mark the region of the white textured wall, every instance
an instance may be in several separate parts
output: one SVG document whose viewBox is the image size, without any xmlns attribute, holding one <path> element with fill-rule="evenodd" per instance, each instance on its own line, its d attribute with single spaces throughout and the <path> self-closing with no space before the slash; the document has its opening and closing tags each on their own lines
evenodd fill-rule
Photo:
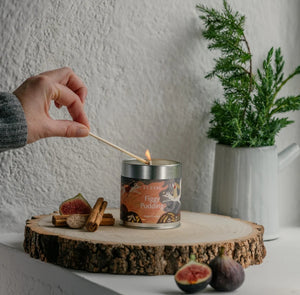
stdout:
<svg viewBox="0 0 300 295">
<path fill-rule="evenodd" d="M 201 37 L 201 24 L 194 7 L 200 1 L 184 0 L 145 1 L 137 0 L 108 0 L 104 1 L 50 0 L 0 0 L 0 90 L 13 91 L 25 78 L 43 71 L 63 66 L 71 66 L 85 82 L 89 90 L 86 108 L 93 132 L 139 155 L 149 148 L 153 156 L 181 161 L 184 165 L 183 180 L 183 203 L 185 209 L 208 212 L 210 208 L 210 200 L 214 154 L 214 142 L 206 138 L 211 101 L 222 94 L 218 81 L 205 81 L 204 74 L 213 67 L 213 54 L 207 51 L 207 43 Z M 47 213 L 57 209 L 61 201 L 80 192 L 92 203 L 100 196 L 107 198 L 110 206 L 119 206 L 119 194 L 121 161 L 127 157 L 91 138 L 77 139 L 50 138 L 27 146 L 21 149 L 0 154 L 0 231 L 22 231 L 26 219 L 34 214 Z M 286 73 L 300 63 L 299 13 L 300 1 L 292 0 L 262 0 L 241 1 L 231 1 L 233 7 L 247 15 L 247 34 L 254 57 L 254 66 L 258 66 L 271 46 L 281 46 L 286 59 Z M 300 162 L 299 158 L 280 175 L 281 224 L 300 224 L 299 178 Z M 280 133 L 277 143 L 280 150 L 292 141 L 300 143 L 300 114 L 291 115 L 297 122 Z M 298 77 L 285 88 L 290 93 L 300 93 Z M 58 118 L 66 117 L 65 109 L 51 113 Z M 221 1 L 206 1 L 201 2 L 221 7 Z"/>
</svg>

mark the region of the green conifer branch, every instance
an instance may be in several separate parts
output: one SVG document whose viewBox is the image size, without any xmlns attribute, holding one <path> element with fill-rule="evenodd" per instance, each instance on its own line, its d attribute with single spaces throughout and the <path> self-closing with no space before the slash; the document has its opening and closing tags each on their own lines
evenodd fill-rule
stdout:
<svg viewBox="0 0 300 295">
<path fill-rule="evenodd" d="M 280 130 L 293 122 L 287 118 L 276 118 L 277 114 L 291 111 L 300 110 L 300 95 L 284 97 L 277 99 L 277 95 L 287 82 L 300 73 L 300 65 L 285 80 L 283 75 L 284 62 L 280 47 L 275 50 L 271 47 L 262 65 L 262 70 L 258 69 L 255 77 L 253 73 L 251 50 L 244 32 L 245 17 L 238 12 L 233 12 L 227 1 L 223 0 L 223 10 L 219 11 L 199 4 L 196 7 L 200 13 L 200 18 L 204 24 L 203 37 L 209 41 L 208 50 L 219 50 L 221 54 L 219 58 L 214 59 L 215 65 L 212 71 L 208 73 L 205 77 L 209 79 L 216 77 L 220 80 L 224 90 L 224 101 L 216 100 L 211 109 L 210 127 L 207 133 L 209 137 L 214 139 L 221 143 L 235 147 L 246 146 L 266 146 L 275 144 L 275 137 Z"/>
</svg>

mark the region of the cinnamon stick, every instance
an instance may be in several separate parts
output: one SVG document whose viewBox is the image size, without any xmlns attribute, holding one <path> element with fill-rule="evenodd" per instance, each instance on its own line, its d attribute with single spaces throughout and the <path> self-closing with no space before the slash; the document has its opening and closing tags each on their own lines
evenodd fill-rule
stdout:
<svg viewBox="0 0 300 295">
<path fill-rule="evenodd" d="M 56 214 L 58 215 L 53 215 L 52 218 L 52 224 L 58 227 L 61 226 L 67 226 L 67 225 L 66 221 L 69 216 L 72 216 L 70 215 L 60 215 Z M 88 214 L 78 214 L 81 215 L 87 218 L 90 215 Z"/>
<path fill-rule="evenodd" d="M 52 218 L 52 224 L 57 227 L 64 227 L 68 226 L 67 222 L 67 218 L 73 215 L 77 215 L 85 217 L 85 222 L 90 214 L 73 214 L 71 215 L 53 215 Z M 103 218 L 100 224 L 101 226 L 104 225 L 114 225 L 115 219 L 114 219 L 112 214 L 110 213 L 104 213 L 103 216 Z"/>
<path fill-rule="evenodd" d="M 103 198 L 98 198 L 88 218 L 86 225 L 91 224 L 89 223 L 93 223 L 95 222 L 99 211 L 104 200 Z"/>
<path fill-rule="evenodd" d="M 56 214 L 52 216 L 52 220 L 65 220 L 66 218 L 70 216 L 71 215 L 64 215 Z M 103 216 L 105 218 L 113 218 L 113 215 L 110 213 L 104 213 Z M 83 216 L 87 216 L 87 217 L 91 214 L 77 214 Z"/>
<path fill-rule="evenodd" d="M 100 211 L 99 211 L 95 222 L 97 225 L 101 225 L 100 224 L 103 218 L 104 212 L 107 206 L 107 202 L 105 201 L 104 201 L 101 206 Z"/>
<path fill-rule="evenodd" d="M 52 220 L 52 224 L 57 227 L 63 227 L 67 226 L 66 219 L 55 219 L 53 215 Z"/>
<path fill-rule="evenodd" d="M 115 223 L 115 219 L 113 217 L 109 218 L 107 218 L 103 217 L 102 222 L 101 220 L 100 226 L 113 226 Z"/>
<path fill-rule="evenodd" d="M 104 198 L 99 198 L 96 203 L 86 223 L 86 229 L 91 232 L 93 232 L 97 230 L 102 220 L 104 212 L 107 206 L 107 202 L 102 199 Z"/>
</svg>

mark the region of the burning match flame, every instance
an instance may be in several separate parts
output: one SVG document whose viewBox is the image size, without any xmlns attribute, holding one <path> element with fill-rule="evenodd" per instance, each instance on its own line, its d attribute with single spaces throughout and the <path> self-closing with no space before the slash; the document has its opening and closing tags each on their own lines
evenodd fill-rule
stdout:
<svg viewBox="0 0 300 295">
<path fill-rule="evenodd" d="M 151 163 L 151 156 L 149 150 L 147 149 L 145 153 L 146 159 L 148 160 L 149 166 Z"/>
</svg>

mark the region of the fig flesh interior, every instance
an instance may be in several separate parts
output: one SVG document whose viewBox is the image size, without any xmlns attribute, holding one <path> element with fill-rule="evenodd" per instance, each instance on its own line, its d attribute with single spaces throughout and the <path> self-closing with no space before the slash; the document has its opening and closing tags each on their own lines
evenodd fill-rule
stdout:
<svg viewBox="0 0 300 295">
<path fill-rule="evenodd" d="M 188 264 L 185 266 L 179 271 L 177 273 L 175 277 L 176 281 L 180 282 L 182 284 L 196 284 L 207 280 L 207 278 L 211 276 L 211 272 L 210 268 L 205 265 L 193 262 L 193 263 Z"/>
</svg>

